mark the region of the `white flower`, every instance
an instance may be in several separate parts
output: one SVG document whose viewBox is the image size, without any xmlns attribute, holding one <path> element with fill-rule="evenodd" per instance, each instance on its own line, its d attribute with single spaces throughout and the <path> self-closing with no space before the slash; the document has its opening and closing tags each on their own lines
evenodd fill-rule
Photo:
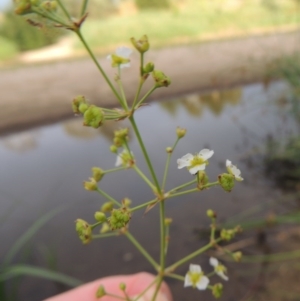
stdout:
<svg viewBox="0 0 300 301">
<path fill-rule="evenodd" d="M 229 173 L 230 174 L 238 181 L 243 181 L 243 178 L 241 176 L 241 171 L 234 165 L 233 165 L 231 161 L 227 160 L 226 161 L 226 166 Z"/>
<path fill-rule="evenodd" d="M 208 277 L 205 276 L 201 269 L 200 265 L 198 265 L 190 264 L 189 270 L 185 277 L 184 286 L 185 287 L 192 286 L 193 288 L 197 288 L 196 287 L 200 290 L 205 290 L 207 287 L 209 283 L 209 281 Z"/>
<path fill-rule="evenodd" d="M 215 151 L 207 149 L 202 149 L 199 153 L 193 156 L 193 155 L 189 153 L 185 155 L 181 158 L 177 160 L 178 168 L 179 169 L 183 169 L 181 168 L 187 167 L 190 173 L 194 175 L 195 174 L 199 171 L 203 171 L 208 163 L 207 159 L 211 158 Z"/>
<path fill-rule="evenodd" d="M 212 257 L 211 257 L 209 261 L 212 266 L 214 267 L 215 273 L 223 279 L 227 281 L 229 279 L 227 275 L 225 273 L 227 272 L 227 268 L 223 265 L 220 263 L 219 262 L 216 258 Z"/>
<path fill-rule="evenodd" d="M 121 153 L 117 155 L 117 157 L 115 165 L 117 167 L 122 165 L 125 166 L 130 167 L 132 165 L 133 161 L 133 154 L 131 151 L 131 156 L 125 148 Z"/>
<path fill-rule="evenodd" d="M 116 53 L 107 56 L 107 59 L 111 61 L 112 67 L 116 67 L 120 66 L 120 68 L 129 67 L 130 67 L 130 62 L 129 57 L 132 52 L 133 51 L 129 48 L 122 46 L 123 47 L 118 47 L 115 52 Z"/>
</svg>

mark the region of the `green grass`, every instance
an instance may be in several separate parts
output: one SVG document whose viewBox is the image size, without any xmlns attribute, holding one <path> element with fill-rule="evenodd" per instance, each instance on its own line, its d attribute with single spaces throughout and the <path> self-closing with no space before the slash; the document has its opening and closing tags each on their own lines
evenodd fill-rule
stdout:
<svg viewBox="0 0 300 301">
<path fill-rule="evenodd" d="M 85 37 L 91 47 L 98 53 L 106 53 L 112 50 L 119 45 L 129 45 L 129 38 L 133 36 L 138 38 L 144 34 L 149 36 L 152 47 L 157 48 L 173 45 L 197 43 L 213 39 L 228 38 L 232 38 L 258 32 L 273 31 L 280 27 L 297 27 L 300 23 L 300 4 L 297 5 L 297 0 L 246 0 L 242 1 L 232 0 L 173 0 L 173 6 L 170 10 L 143 11 L 130 15 L 113 15 L 107 18 L 96 19 L 91 17 L 87 19 L 82 28 Z M 17 51 L 15 45 L 0 37 L 0 61 L 6 60 L 16 55 Z M 75 47 L 79 52 L 83 51 L 83 47 L 74 35 L 71 35 L 75 42 Z M 223 4 L 227 2 L 242 3 L 238 6 L 229 8 Z M 124 2 L 130 3 L 134 0 L 128 0 Z"/>
<path fill-rule="evenodd" d="M 132 36 L 139 37 L 146 33 L 149 36 L 152 46 L 159 47 L 170 45 L 186 43 L 194 43 L 213 38 L 230 37 L 245 35 L 254 31 L 280 27 L 288 25 L 293 26 L 298 25 L 300 20 L 299 16 L 300 8 L 296 6 L 295 0 L 290 0 L 282 1 L 280 6 L 273 8 L 258 3 L 262 2 L 250 0 L 244 1 L 242 5 L 237 8 L 230 9 L 220 6 L 221 1 L 186 0 L 181 8 L 179 6 L 167 11 L 143 11 L 131 16 L 114 16 L 108 19 L 96 20 L 88 18 L 83 27 L 83 32 L 89 44 L 98 50 L 105 48 L 111 48 L 121 44 L 128 43 L 128 38 Z M 78 41 L 77 48 L 80 45 Z"/>
<path fill-rule="evenodd" d="M 0 36 L 0 61 L 2 61 L 7 60 L 12 58 L 18 53 L 17 46 L 12 42 Z"/>
</svg>

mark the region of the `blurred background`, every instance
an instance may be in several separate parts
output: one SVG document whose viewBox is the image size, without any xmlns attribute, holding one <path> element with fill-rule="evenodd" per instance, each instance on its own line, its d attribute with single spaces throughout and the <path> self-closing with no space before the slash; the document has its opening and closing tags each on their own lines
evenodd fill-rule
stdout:
<svg viewBox="0 0 300 301">
<path fill-rule="evenodd" d="M 300 109 L 299 104 L 300 80 L 300 0 L 90 0 L 89 15 L 83 26 L 83 33 L 108 75 L 113 78 L 115 72 L 105 57 L 121 45 L 131 46 L 128 38 L 148 34 L 152 50 L 146 54 L 146 61 L 153 61 L 157 67 L 171 77 L 171 87 L 158 89 L 149 100 L 149 104 L 135 115 L 160 180 L 162 179 L 166 147 L 174 144 L 176 126 L 187 128 L 187 135 L 180 143 L 172 157 L 167 190 L 191 179 L 191 174 L 177 169 L 176 159 L 189 152 L 194 153 L 206 147 L 216 151 L 206 171 L 213 182 L 225 169 L 225 162 L 228 158 L 241 169 L 244 180 L 229 194 L 218 188 L 167 201 L 167 216 L 173 219 L 170 235 L 169 264 L 204 245 L 209 238 L 209 221 L 206 216 L 206 209 L 214 209 L 218 214 L 218 227 L 230 227 L 240 224 L 245 231 L 227 246 L 232 251 L 242 250 L 244 256 L 241 263 L 233 263 L 230 257 L 213 251 L 193 261 L 209 271 L 208 256 L 218 257 L 228 268 L 229 282 L 224 284 L 224 300 L 244 301 L 257 300 L 288 301 L 299 300 L 300 216 L 299 206 L 300 172 Z M 101 196 L 84 190 L 82 182 L 90 176 L 90 168 L 95 165 L 108 170 L 114 166 L 116 157 L 109 150 L 115 129 L 130 125 L 125 121 L 118 123 L 106 123 L 98 130 L 82 127 L 82 117 L 74 117 L 71 108 L 71 101 L 78 94 L 84 95 L 97 105 L 116 107 L 116 102 L 80 43 L 71 32 L 57 28 L 33 15 L 16 16 L 13 11 L 13 3 L 8 0 L 0 0 L 0 203 L 0 300 L 11 301 L 41 300 L 84 282 L 108 275 L 134 273 L 142 270 L 154 272 L 145 260 L 124 237 L 96 240 L 88 245 L 82 245 L 75 232 L 74 222 L 78 217 L 93 223 L 93 213 L 99 209 L 105 200 Z M 135 205 L 152 199 L 152 193 L 132 170 L 105 176 L 100 187 L 118 200 L 129 197 Z M 130 227 L 134 235 L 156 259 L 159 255 L 158 209 L 154 208 L 147 215 L 137 211 L 133 216 Z M 183 288 L 181 283 L 172 279 L 167 281 L 173 292 L 175 301 L 199 298 L 214 300 L 210 292 L 202 292 Z M 131 56 L 132 67 L 123 71 L 124 86 L 130 102 L 133 98 L 138 81 L 138 54 Z M 131 147 L 141 168 L 147 173 L 147 169 L 133 134 L 131 134 Z M 64 0 L 73 15 L 77 17 L 81 0 Z M 188 269 L 188 264 L 179 268 L 177 272 L 184 275 Z M 144 91 L 152 85 L 150 77 Z M 219 282 L 218 278 L 213 278 L 212 283 Z"/>
</svg>

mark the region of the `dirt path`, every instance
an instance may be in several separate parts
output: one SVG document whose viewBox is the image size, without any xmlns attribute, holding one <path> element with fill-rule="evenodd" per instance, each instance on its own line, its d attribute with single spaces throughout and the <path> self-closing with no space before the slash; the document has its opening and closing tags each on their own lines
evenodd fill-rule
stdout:
<svg viewBox="0 0 300 301">
<path fill-rule="evenodd" d="M 152 99 L 172 97 L 191 91 L 228 87 L 242 83 L 258 81 L 262 79 L 271 63 L 277 59 L 300 50 L 300 32 L 284 33 L 264 36 L 254 36 L 246 38 L 227 41 L 221 41 L 189 46 L 183 46 L 152 51 L 147 54 L 146 59 L 155 62 L 156 68 L 161 70 L 171 77 L 172 83 L 170 87 L 158 89 L 153 95 Z M 13 70 L 0 70 L 0 89 L 1 93 L 0 106 L 0 133 L 5 133 L 11 131 L 51 122 L 72 116 L 70 101 L 77 95 L 82 94 L 89 98 L 91 102 L 104 106 L 112 106 L 116 105 L 113 95 L 99 74 L 93 63 L 88 58 L 75 61 L 50 63 L 46 65 L 26 66 Z M 132 68 L 124 69 L 123 78 L 125 88 L 128 99 L 132 100 L 138 80 L 137 74 L 138 66 L 138 55 L 132 55 Z M 113 79 L 115 70 L 111 68 L 108 61 L 104 58 L 99 58 L 99 62 Z M 148 78 L 147 89 L 152 85 L 152 79 Z"/>
</svg>

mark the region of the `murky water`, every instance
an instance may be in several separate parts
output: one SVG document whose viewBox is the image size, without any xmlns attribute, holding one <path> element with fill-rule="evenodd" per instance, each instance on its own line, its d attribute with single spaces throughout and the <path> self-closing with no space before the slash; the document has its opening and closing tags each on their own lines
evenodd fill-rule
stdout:
<svg viewBox="0 0 300 301">
<path fill-rule="evenodd" d="M 105 200 L 96 193 L 84 191 L 82 181 L 88 179 L 91 167 L 96 166 L 106 169 L 114 167 L 116 158 L 109 150 L 114 130 L 122 126 L 128 126 L 127 122 L 106 124 L 100 131 L 82 127 L 81 117 L 64 122 L 2 137 L 0 147 L 1 168 L 0 193 L 0 254 L 5 255 L 14 243 L 38 218 L 57 207 L 64 209 L 41 228 L 30 242 L 14 259 L 15 263 L 27 263 L 49 267 L 85 281 L 108 275 L 137 272 L 142 270 L 153 272 L 148 264 L 125 237 L 111 238 L 95 241 L 85 247 L 81 244 L 74 230 L 74 220 L 79 217 L 92 222 L 94 213 Z M 167 216 L 174 220 L 171 232 L 168 263 L 173 262 L 204 244 L 206 240 L 195 235 L 195 230 L 210 225 L 205 213 L 210 208 L 218 212 L 220 221 L 227 221 L 240 212 L 261 203 L 260 216 L 270 210 L 269 202 L 282 196 L 280 190 L 274 188 L 272 180 L 266 177 L 263 164 L 270 138 L 283 142 L 288 140 L 291 135 L 299 134 L 299 125 L 294 117 L 290 103 L 286 102 L 287 86 L 277 82 L 266 89 L 259 84 L 204 95 L 192 94 L 180 99 L 154 103 L 141 109 L 136 115 L 136 120 L 158 175 L 162 179 L 166 155 L 164 149 L 174 143 L 176 126 L 187 128 L 187 135 L 179 144 L 172 159 L 167 184 L 167 189 L 192 179 L 187 170 L 177 170 L 176 159 L 189 152 L 196 153 L 207 146 L 216 152 L 206 170 L 211 180 L 216 179 L 218 174 L 225 171 L 225 160 L 229 159 L 241 169 L 245 181 L 237 184 L 232 193 L 226 193 L 219 187 L 166 202 Z M 118 200 L 128 196 L 135 205 L 152 199 L 151 191 L 132 170 L 106 175 L 101 182 L 101 188 Z M 136 212 L 131 221 L 130 230 L 155 259 L 159 257 L 158 222 L 158 211 L 156 207 L 147 214 Z M 59 292 L 63 288 L 59 285 L 35 278 L 25 278 L 18 284 L 19 300 L 38 300 Z M 183 290 L 182 285 L 172 279 L 169 283 L 175 295 L 175 300 L 191 300 L 202 297 L 206 300 L 213 300 L 209 292 L 201 293 L 191 290 Z M 245 286 L 241 285 L 239 289 L 229 285 L 224 288 L 228 300 L 235 300 L 244 295 Z M 148 174 L 135 137 L 131 136 L 131 147 L 139 166 Z M 208 267 L 206 255 L 193 261 Z M 237 273 L 229 269 L 229 273 L 236 282 L 240 281 Z M 184 265 L 178 272 L 184 275 L 189 265 Z"/>
</svg>

